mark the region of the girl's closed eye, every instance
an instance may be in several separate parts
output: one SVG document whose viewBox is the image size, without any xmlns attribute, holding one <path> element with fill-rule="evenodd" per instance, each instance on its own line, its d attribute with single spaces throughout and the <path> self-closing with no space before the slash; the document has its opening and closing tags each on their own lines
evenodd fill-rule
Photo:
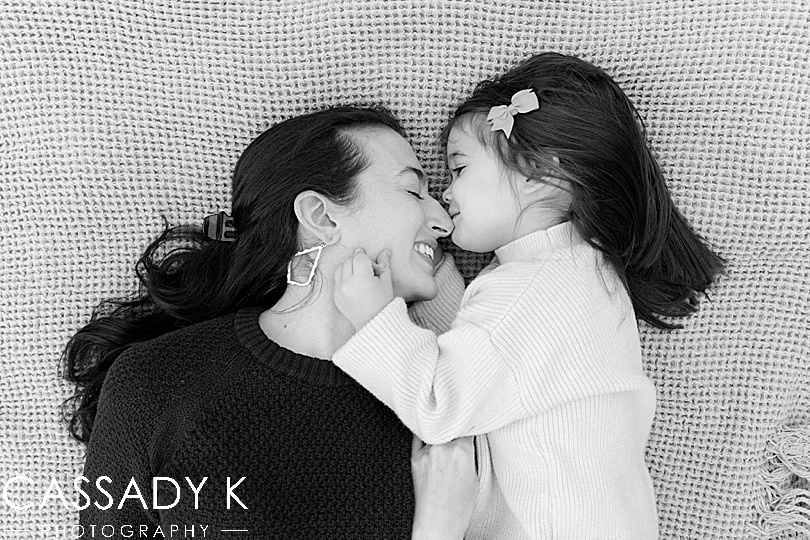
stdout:
<svg viewBox="0 0 810 540">
<path fill-rule="evenodd" d="M 465 166 L 457 166 L 459 167 L 452 168 L 450 169 L 453 176 L 459 176 L 461 173 L 465 168 Z"/>
</svg>

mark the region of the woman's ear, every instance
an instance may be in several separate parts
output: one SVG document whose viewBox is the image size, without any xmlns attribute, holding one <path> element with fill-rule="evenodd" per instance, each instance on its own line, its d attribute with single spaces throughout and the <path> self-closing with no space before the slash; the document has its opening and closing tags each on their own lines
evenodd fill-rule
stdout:
<svg viewBox="0 0 810 540">
<path fill-rule="evenodd" d="M 337 215 L 338 206 L 333 203 L 325 196 L 312 190 L 307 190 L 298 194 L 294 201 L 294 211 L 298 220 L 306 233 L 325 243 L 333 243 L 339 236 L 339 226 L 333 218 Z"/>
</svg>

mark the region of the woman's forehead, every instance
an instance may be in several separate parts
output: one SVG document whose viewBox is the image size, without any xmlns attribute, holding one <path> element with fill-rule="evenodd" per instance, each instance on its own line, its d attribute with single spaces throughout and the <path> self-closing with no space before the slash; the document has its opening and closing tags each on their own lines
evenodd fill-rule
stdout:
<svg viewBox="0 0 810 540">
<path fill-rule="evenodd" d="M 415 174 L 420 177 L 424 176 L 421 166 L 413 150 L 408 141 L 391 129 L 374 127 L 361 130 L 356 133 L 356 140 L 360 146 L 369 164 L 368 170 L 386 178 L 395 179 L 400 176 L 407 173 Z"/>
</svg>

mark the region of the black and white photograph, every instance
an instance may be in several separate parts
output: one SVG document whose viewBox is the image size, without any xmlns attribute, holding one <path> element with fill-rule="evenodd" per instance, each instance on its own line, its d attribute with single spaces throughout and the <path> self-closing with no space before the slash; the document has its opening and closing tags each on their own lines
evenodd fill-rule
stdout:
<svg viewBox="0 0 810 540">
<path fill-rule="evenodd" d="M 810 540 L 810 5 L 800 0 L 0 0 L 0 540 L 142 539 L 307 540 Z"/>
</svg>

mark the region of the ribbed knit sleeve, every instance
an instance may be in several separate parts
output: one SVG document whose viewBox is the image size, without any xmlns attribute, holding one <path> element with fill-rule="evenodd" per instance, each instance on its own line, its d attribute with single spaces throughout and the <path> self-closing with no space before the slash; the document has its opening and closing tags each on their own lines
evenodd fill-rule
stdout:
<svg viewBox="0 0 810 540">
<path fill-rule="evenodd" d="M 470 284 L 450 330 L 439 336 L 410 323 L 402 300 L 394 300 L 336 353 L 332 360 L 396 412 L 403 422 L 426 442 L 441 443 L 460 436 L 487 433 L 521 419 L 542 414 L 565 403 L 630 390 L 649 384 L 641 372 L 637 331 L 632 307 L 619 281 L 608 272 L 599 273 L 598 254 L 585 243 L 573 245 L 563 238 L 567 231 L 557 229 L 549 235 L 524 238 L 509 247 L 520 255 L 499 265 Z M 544 254 L 540 259 L 530 257 L 538 251 Z M 556 242 L 551 248 L 540 243 Z"/>
<path fill-rule="evenodd" d="M 460 436 L 485 433 L 531 415 L 523 403 L 511 359 L 504 357 L 499 347 L 493 343 L 491 334 L 509 307 L 510 301 L 493 302 L 476 298 L 459 313 L 450 330 L 440 336 L 416 326 L 408 319 L 405 303 L 397 298 L 334 354 L 333 361 L 395 411 L 407 426 L 429 444 L 439 444 Z"/>
</svg>

